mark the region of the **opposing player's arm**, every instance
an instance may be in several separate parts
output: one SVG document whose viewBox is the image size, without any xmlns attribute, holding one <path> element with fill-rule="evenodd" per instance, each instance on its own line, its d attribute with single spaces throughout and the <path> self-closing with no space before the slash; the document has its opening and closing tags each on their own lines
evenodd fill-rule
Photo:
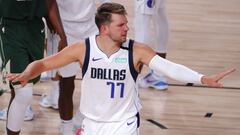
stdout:
<svg viewBox="0 0 240 135">
<path fill-rule="evenodd" d="M 83 63 L 83 61 L 85 53 L 85 45 L 82 44 L 84 43 L 78 43 L 76 44 L 65 48 L 61 51 L 60 52 L 53 55 L 40 60 L 35 61 L 28 65 L 24 72 L 20 74 L 10 74 L 6 77 L 11 81 L 16 82 L 20 82 L 23 87 L 29 80 L 34 78 L 41 74 L 42 72 L 58 68 L 68 64 L 72 62 L 78 61 L 81 63 Z"/>
<path fill-rule="evenodd" d="M 61 39 L 66 39 L 66 37 L 63 26 L 61 20 L 58 7 L 56 0 L 45 0 L 46 2 L 46 4 L 48 12 L 48 16 L 46 17 L 46 21 L 51 25 L 50 29 L 50 31 L 52 26 L 54 32 L 55 32 L 59 35 Z"/>
<path fill-rule="evenodd" d="M 178 64 L 175 63 L 162 58 L 156 54 L 153 50 L 145 45 L 136 42 L 134 46 L 134 58 L 135 56 L 134 61 L 136 61 L 135 66 L 136 69 L 139 69 L 143 63 L 144 64 L 148 66 L 153 70 L 160 73 L 163 73 L 169 77 L 176 80 L 181 82 L 188 83 L 202 84 L 213 87 L 220 87 L 223 85 L 222 84 L 218 82 L 227 75 L 235 71 L 235 69 L 229 69 L 223 72 L 210 76 L 206 76 L 188 68 L 188 67 Z"/>
<path fill-rule="evenodd" d="M 46 18 L 47 23 L 50 30 L 52 32 L 54 31 L 55 32 L 59 35 L 60 39 L 58 47 L 58 51 L 59 51 L 66 47 L 67 45 L 67 40 L 61 20 L 57 4 L 56 0 L 46 0 L 47 7 L 48 11 L 48 16 Z"/>
</svg>

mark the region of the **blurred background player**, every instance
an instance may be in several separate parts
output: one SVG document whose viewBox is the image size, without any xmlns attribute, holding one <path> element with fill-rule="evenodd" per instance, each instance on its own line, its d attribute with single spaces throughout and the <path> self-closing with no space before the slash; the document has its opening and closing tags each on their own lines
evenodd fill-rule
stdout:
<svg viewBox="0 0 240 135">
<path fill-rule="evenodd" d="M 81 127 L 82 116 L 78 110 L 73 120 L 73 99 L 72 99 L 75 86 L 74 87 L 74 82 L 76 75 L 79 71 L 80 67 L 78 63 L 72 63 L 68 65 L 61 68 L 57 70 L 52 71 L 49 73 L 52 78 L 52 90 L 48 94 L 44 94 L 40 100 L 39 104 L 44 107 L 51 107 L 55 109 L 59 109 L 60 116 L 61 120 L 60 131 L 63 135 L 71 135 L 75 133 L 74 129 Z M 59 10 L 64 29 L 66 34 L 67 38 L 68 45 L 71 45 L 77 42 L 84 41 L 84 39 L 90 36 L 99 33 L 97 28 L 94 20 L 96 9 L 96 5 L 95 0 L 72 0 L 68 1 L 64 0 L 57 0 Z M 50 29 L 48 32 L 47 51 L 48 55 L 54 54 L 61 50 L 66 46 L 62 47 L 58 47 L 57 44 L 59 40 L 59 36 L 55 34 Z M 101 0 L 100 3 L 108 2 L 110 0 Z M 57 81 L 59 77 L 60 81 Z M 60 88 L 60 94 L 58 93 Z"/>
<path fill-rule="evenodd" d="M 162 58 L 166 58 L 167 46 L 167 45 L 169 38 L 169 32 L 170 34 L 168 19 L 166 15 L 166 7 L 165 9 L 166 1 L 164 0 L 135 0 L 135 18 L 134 22 L 135 30 L 135 40 L 139 42 L 151 45 L 150 47 L 156 51 L 158 55 L 162 57 Z M 139 79 L 139 86 L 144 88 L 149 87 L 156 88 L 154 89 L 161 90 L 166 90 L 168 87 L 167 81 L 166 77 L 162 74 L 157 73 L 151 70 L 148 74 L 143 77 Z"/>
<path fill-rule="evenodd" d="M 10 73 L 19 73 L 23 71 L 29 63 L 39 59 L 43 58 L 43 53 L 45 37 L 45 29 L 44 24 L 42 18 L 45 17 L 53 27 L 60 37 L 61 37 L 60 44 L 66 44 L 66 37 L 60 20 L 56 0 L 35 0 L 29 1 L 4 0 L 0 0 L 0 28 L 1 50 L 2 67 L 5 67 L 10 60 Z M 28 111 L 32 112 L 29 106 L 32 98 L 33 86 L 38 81 L 40 77 L 36 77 L 28 82 L 28 83 L 25 87 L 21 87 L 17 84 L 11 86 L 11 97 L 9 105 L 9 109 L 0 113 L 6 119 L 7 115 L 7 135 L 19 135 L 24 119 L 26 120 L 26 115 Z M 33 118 L 30 114 L 29 120 Z"/>
</svg>

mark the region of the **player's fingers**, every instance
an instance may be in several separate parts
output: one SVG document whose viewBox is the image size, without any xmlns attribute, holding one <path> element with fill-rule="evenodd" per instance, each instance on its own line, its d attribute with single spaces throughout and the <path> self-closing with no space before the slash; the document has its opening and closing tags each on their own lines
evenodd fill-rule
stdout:
<svg viewBox="0 0 240 135">
<path fill-rule="evenodd" d="M 14 77 L 12 80 L 13 83 L 20 82 L 24 81 L 24 78 L 19 74 L 15 76 Z"/>
<path fill-rule="evenodd" d="M 216 76 L 215 80 L 218 81 L 222 79 L 226 76 L 230 74 L 236 70 L 235 68 L 230 68 L 232 69 L 229 69 L 216 75 Z"/>
<path fill-rule="evenodd" d="M 222 87 L 224 86 L 220 83 L 219 83 L 215 82 L 217 83 L 212 83 L 208 86 L 213 87 Z"/>
<path fill-rule="evenodd" d="M 19 76 L 19 74 L 7 74 L 6 77 L 9 81 L 13 81 L 15 78 Z"/>
</svg>

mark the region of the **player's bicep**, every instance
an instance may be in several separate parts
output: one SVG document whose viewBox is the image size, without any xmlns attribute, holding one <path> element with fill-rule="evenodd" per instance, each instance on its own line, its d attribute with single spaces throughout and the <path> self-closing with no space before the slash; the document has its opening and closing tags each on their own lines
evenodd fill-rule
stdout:
<svg viewBox="0 0 240 135">
<path fill-rule="evenodd" d="M 45 70 L 49 70 L 53 69 L 58 68 L 71 63 L 77 61 L 79 61 L 79 59 L 81 52 L 78 52 L 82 50 L 81 49 L 79 45 L 71 45 L 73 46 L 69 46 L 65 48 L 59 52 L 42 60 L 42 62 L 45 68 Z"/>
<path fill-rule="evenodd" d="M 154 51 L 148 46 L 144 44 L 136 43 L 135 48 L 135 52 L 134 50 L 135 56 L 137 59 L 138 57 L 138 62 L 143 63 L 141 64 L 149 65 L 149 63 L 151 60 L 156 54 L 156 52 Z"/>
</svg>

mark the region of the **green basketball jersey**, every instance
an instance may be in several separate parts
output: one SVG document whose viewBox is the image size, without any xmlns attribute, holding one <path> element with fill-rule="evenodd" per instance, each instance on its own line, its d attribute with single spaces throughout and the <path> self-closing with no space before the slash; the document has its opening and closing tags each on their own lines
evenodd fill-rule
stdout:
<svg viewBox="0 0 240 135">
<path fill-rule="evenodd" d="M 39 18 L 43 17 L 47 15 L 47 9 L 45 0 L 0 0 L 0 16 L 3 17 L 13 19 L 27 19 L 31 20 L 32 18 L 39 17 Z"/>
</svg>

